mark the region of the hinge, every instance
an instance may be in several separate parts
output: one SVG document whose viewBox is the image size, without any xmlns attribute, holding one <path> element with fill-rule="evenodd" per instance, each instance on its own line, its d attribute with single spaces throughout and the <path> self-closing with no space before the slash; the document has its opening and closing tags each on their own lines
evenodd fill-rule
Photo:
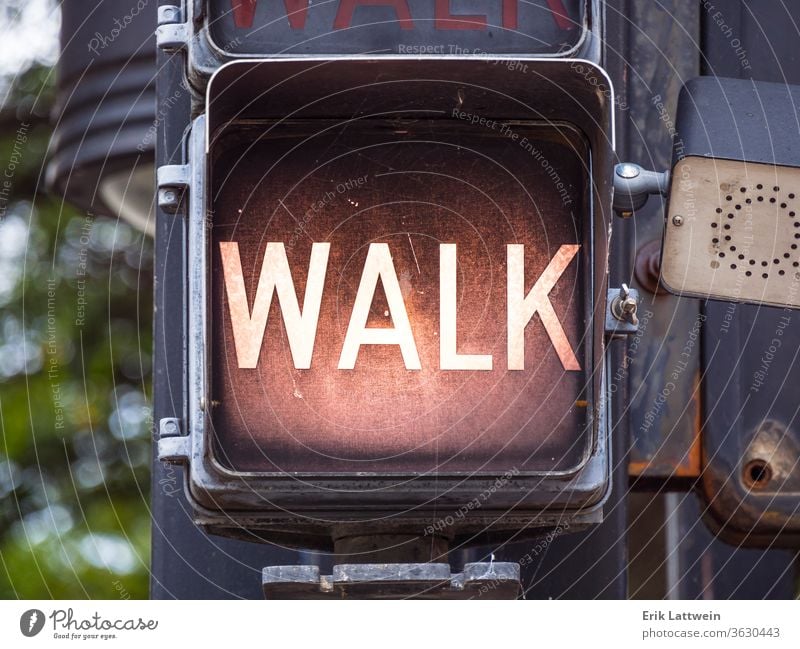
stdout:
<svg viewBox="0 0 800 649">
<path fill-rule="evenodd" d="M 158 48 L 168 52 L 172 52 L 177 51 L 186 47 L 191 37 L 191 30 L 190 25 L 182 20 L 182 13 L 181 8 L 175 5 L 163 5 L 158 8 L 158 26 L 156 32 L 156 41 Z"/>
<path fill-rule="evenodd" d="M 163 165 L 157 168 L 157 190 L 158 206 L 166 212 L 171 213 L 175 213 L 179 211 L 185 194 L 189 186 L 190 178 L 190 165 Z"/>
<path fill-rule="evenodd" d="M 157 441 L 158 460 L 171 463 L 188 462 L 191 448 L 191 438 L 185 433 L 181 418 L 164 418 L 159 421 L 159 437 Z"/>
</svg>

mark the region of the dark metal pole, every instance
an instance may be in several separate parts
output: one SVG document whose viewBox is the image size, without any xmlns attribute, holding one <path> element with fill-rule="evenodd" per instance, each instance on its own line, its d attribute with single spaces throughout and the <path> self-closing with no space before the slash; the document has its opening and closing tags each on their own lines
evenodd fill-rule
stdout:
<svg viewBox="0 0 800 649">
<path fill-rule="evenodd" d="M 302 555 L 296 551 L 284 550 L 272 545 L 231 540 L 206 534 L 192 523 L 190 508 L 183 495 L 184 476 L 182 467 L 164 465 L 154 457 L 152 483 L 152 558 L 151 597 L 155 599 L 261 598 L 261 569 L 267 565 L 300 563 Z M 185 292 L 187 231 L 184 217 L 166 213 L 159 209 L 156 216 L 154 298 L 154 368 L 153 381 L 155 430 L 160 419 L 167 417 L 185 418 L 187 370 L 185 364 L 186 315 L 187 311 Z M 157 165 L 184 163 L 183 139 L 190 120 L 190 94 L 184 83 L 184 58 L 182 54 L 169 55 L 159 52 L 157 58 L 157 114 L 162 118 L 156 124 L 158 131 L 156 154 Z"/>
</svg>

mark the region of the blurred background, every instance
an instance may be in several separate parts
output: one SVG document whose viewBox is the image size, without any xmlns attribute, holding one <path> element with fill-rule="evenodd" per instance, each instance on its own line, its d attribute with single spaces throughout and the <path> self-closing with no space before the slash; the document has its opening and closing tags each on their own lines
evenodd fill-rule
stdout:
<svg viewBox="0 0 800 649">
<path fill-rule="evenodd" d="M 125 221 L 79 210 L 45 192 L 44 167 L 51 145 L 60 16 L 55 0 L 0 0 L 0 373 L 0 598 L 147 598 L 150 533 L 149 517 L 152 287 L 152 240 Z"/>
</svg>

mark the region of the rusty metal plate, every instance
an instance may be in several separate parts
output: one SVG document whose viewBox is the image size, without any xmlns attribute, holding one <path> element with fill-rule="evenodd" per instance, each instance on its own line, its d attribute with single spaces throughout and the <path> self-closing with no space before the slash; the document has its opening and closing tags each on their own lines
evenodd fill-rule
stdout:
<svg viewBox="0 0 800 649">
<path fill-rule="evenodd" d="M 537 471 L 551 473 L 576 471 L 590 455 L 592 444 L 592 329 L 590 231 L 587 217 L 589 165 L 586 141 L 567 125 L 527 123 L 486 125 L 422 120 L 395 122 L 232 125 L 211 141 L 210 416 L 215 461 L 234 472 L 384 473 Z"/>
<path fill-rule="evenodd" d="M 455 55 L 499 53 L 564 54 L 576 48 L 585 36 L 587 21 L 586 0 L 396 0 L 233 0 L 209 0 L 208 5 L 209 34 L 215 46 L 229 55 L 324 54 L 363 54 Z"/>
</svg>

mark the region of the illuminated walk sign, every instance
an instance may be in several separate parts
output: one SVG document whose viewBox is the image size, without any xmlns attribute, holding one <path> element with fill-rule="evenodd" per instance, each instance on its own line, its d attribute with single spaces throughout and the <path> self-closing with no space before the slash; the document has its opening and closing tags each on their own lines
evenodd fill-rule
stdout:
<svg viewBox="0 0 800 649">
<path fill-rule="evenodd" d="M 609 474 L 607 411 L 603 394 L 607 250 L 613 132 L 610 97 L 586 82 L 586 74 L 604 78 L 600 68 L 556 59 L 405 58 L 302 58 L 228 63 L 210 77 L 206 113 L 194 121 L 190 143 L 188 300 L 188 436 L 161 437 L 159 456 L 189 463 L 189 491 L 200 523 L 227 534 L 240 527 L 272 537 L 290 531 L 320 540 L 345 520 L 402 520 L 404 525 L 428 525 L 431 511 L 446 502 L 461 507 L 484 496 L 485 503 L 456 526 L 459 534 L 502 518 L 501 527 L 547 526 L 568 517 L 576 527 L 600 520 Z"/>
<path fill-rule="evenodd" d="M 295 369 L 310 369 L 326 277 L 330 246 L 327 242 L 312 243 L 303 307 L 301 311 L 284 242 L 268 242 L 250 309 L 237 242 L 219 242 L 231 326 L 239 368 L 257 368 L 272 298 L 276 294 L 282 314 L 284 329 Z M 420 358 L 389 244 L 368 243 L 367 253 L 337 368 L 341 370 L 353 370 L 361 345 L 397 345 L 407 370 L 421 370 Z M 562 245 L 528 293 L 525 292 L 525 244 L 508 244 L 507 249 L 507 369 L 525 370 L 525 331 L 533 316 L 537 314 L 565 369 L 580 370 L 580 366 L 548 295 L 579 250 L 581 245 Z M 457 243 L 439 243 L 439 370 L 493 370 L 493 357 L 489 354 L 458 354 L 457 349 Z M 368 327 L 367 323 L 379 284 L 383 289 L 387 308 L 383 311 L 391 326 Z"/>
<path fill-rule="evenodd" d="M 537 163 L 532 154 L 509 137 L 482 127 L 456 121 L 446 126 L 427 121 L 380 122 L 354 130 L 350 124 L 330 122 L 308 129 L 298 126 L 272 135 L 241 125 L 219 134 L 211 187 L 213 211 L 211 285 L 212 413 L 221 458 L 238 470 L 269 466 L 285 470 L 447 470 L 480 471 L 519 468 L 570 470 L 584 460 L 591 438 L 586 394 L 591 340 L 584 241 L 588 154 L 584 139 L 570 127 L 533 123 L 515 127 L 549 164 Z"/>
</svg>

